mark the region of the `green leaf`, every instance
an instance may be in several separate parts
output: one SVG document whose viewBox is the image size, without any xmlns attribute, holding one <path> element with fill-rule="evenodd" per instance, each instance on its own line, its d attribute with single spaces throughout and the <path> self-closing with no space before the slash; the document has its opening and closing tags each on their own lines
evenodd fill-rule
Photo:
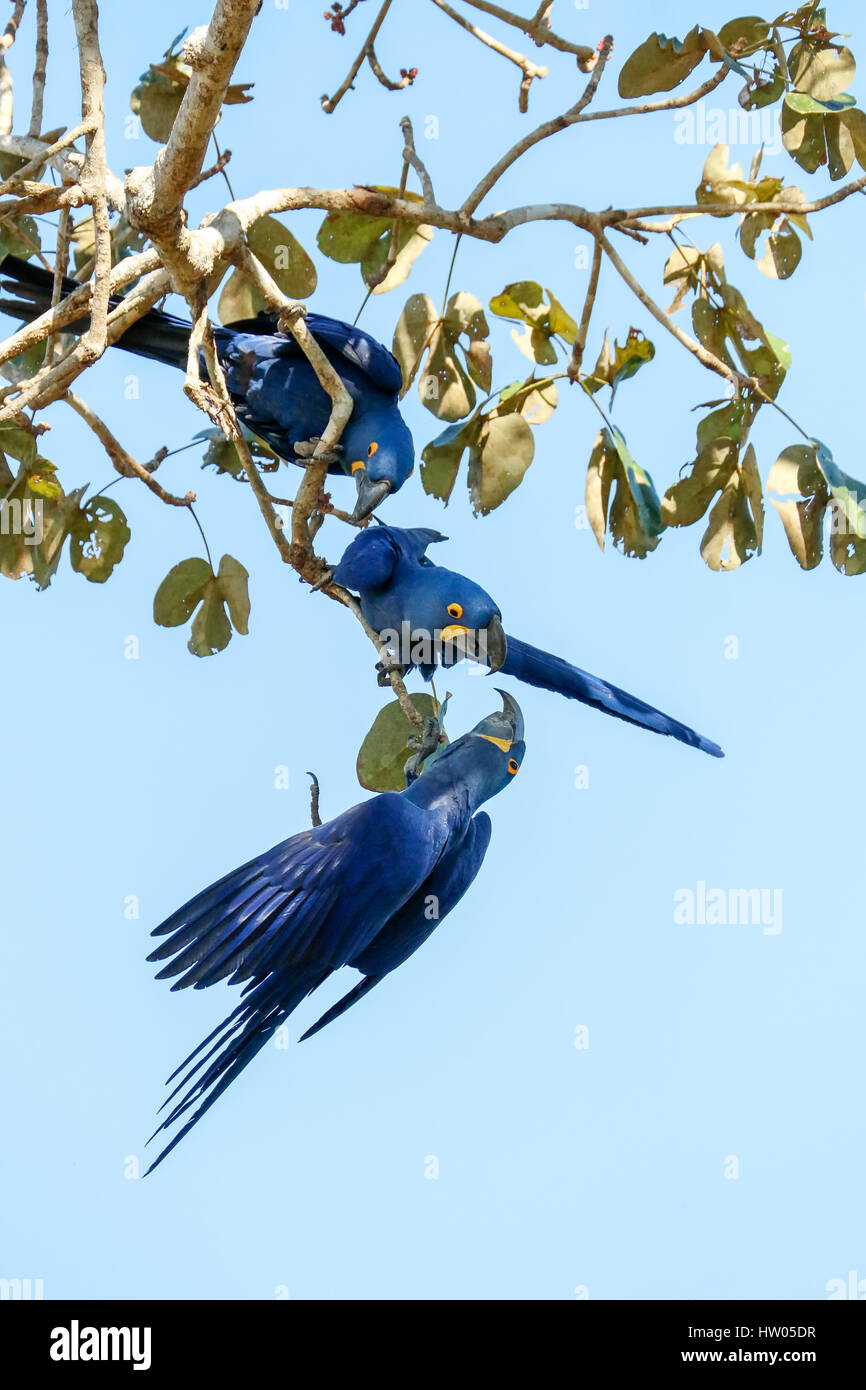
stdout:
<svg viewBox="0 0 866 1390">
<path fill-rule="evenodd" d="M 224 649 L 230 640 L 232 626 L 243 635 L 247 635 L 250 606 L 247 586 L 248 572 L 233 556 L 223 555 L 218 572 L 215 576 L 209 563 L 200 557 L 193 557 L 174 566 L 160 586 L 154 599 L 154 619 L 159 625 L 171 627 L 183 624 L 197 610 L 188 644 L 191 653 L 200 657 L 208 656 Z"/>
<path fill-rule="evenodd" d="M 154 621 L 159 625 L 167 627 L 179 626 L 186 622 L 204 597 L 205 589 L 213 576 L 210 564 L 202 557 L 192 557 L 175 565 L 160 585 L 154 598 L 153 609 Z"/>
<path fill-rule="evenodd" d="M 41 242 L 38 226 L 34 218 L 28 215 L 22 215 L 18 217 L 11 217 L 0 223 L 0 261 L 10 254 L 26 260 L 41 248 Z"/>
<path fill-rule="evenodd" d="M 734 402 L 701 421 L 698 432 L 699 452 L 689 472 L 667 490 L 661 504 L 662 519 L 666 527 L 690 526 L 705 515 L 714 497 L 719 494 L 711 510 L 701 545 L 701 554 L 709 567 L 717 571 L 737 568 L 761 548 L 763 532 L 763 511 L 762 490 L 752 446 L 748 445 L 741 459 L 739 443 L 742 424 L 742 405 L 737 409 Z M 729 433 L 717 432 L 728 426 Z"/>
<path fill-rule="evenodd" d="M 426 357 L 423 370 L 418 369 L 418 393 L 423 404 L 439 419 L 452 422 L 465 418 L 475 407 L 476 395 L 474 380 L 479 376 L 480 343 L 487 339 L 489 330 L 481 304 L 474 296 L 465 292 L 458 292 L 450 297 L 441 321 L 429 295 L 412 295 L 406 304 L 395 329 L 393 352 L 401 366 L 405 383 Z"/>
<path fill-rule="evenodd" d="M 728 21 L 718 32 L 718 39 L 728 51 L 734 50 L 738 58 L 752 53 L 763 47 L 770 32 L 770 25 L 763 18 L 752 16 L 745 16 Z"/>
<path fill-rule="evenodd" d="M 534 457 L 534 441 L 531 429 L 521 414 L 514 412 L 503 416 L 487 416 L 476 441 L 471 445 L 468 469 L 468 485 L 474 513 L 485 515 L 499 506 L 521 482 Z"/>
<path fill-rule="evenodd" d="M 821 102 L 831 100 L 849 88 L 854 77 L 856 66 L 854 57 L 848 48 L 827 43 L 817 47 L 811 39 L 799 41 L 791 50 L 788 59 L 789 74 L 797 91 L 807 93 Z"/>
<path fill-rule="evenodd" d="M 604 427 L 595 438 L 587 473 L 585 501 L 589 520 L 599 545 L 603 550 L 605 533 L 608 528 L 615 544 L 626 555 L 643 558 L 659 544 L 662 528 L 659 500 L 650 475 L 637 464 L 631 455 L 622 432 L 615 427 L 611 431 Z"/>
<path fill-rule="evenodd" d="M 450 425 L 435 439 L 426 445 L 422 452 L 421 479 L 424 491 L 429 495 L 435 496 L 447 504 L 457 478 L 461 460 L 466 449 L 476 442 L 480 428 L 480 422 L 476 417 L 467 422 Z"/>
<path fill-rule="evenodd" d="M 221 597 L 227 606 L 233 627 L 242 635 L 247 635 L 250 606 L 248 587 L 249 574 L 243 565 L 229 554 L 222 556 L 217 577 L 217 586 Z"/>
<path fill-rule="evenodd" d="M 630 55 L 620 73 L 618 85 L 619 95 L 624 98 L 632 98 L 670 90 L 679 85 L 701 63 L 707 47 L 702 39 L 700 26 L 695 26 L 682 41 L 654 32 Z"/>
<path fill-rule="evenodd" d="M 772 502 L 782 521 L 790 547 L 801 568 L 807 570 L 815 568 L 821 561 L 823 554 L 823 522 L 829 498 L 829 490 L 817 464 L 814 448 L 807 445 L 793 445 L 782 451 L 770 471 L 766 484 L 767 491 L 785 495 L 783 501 L 771 496 Z M 799 495 L 798 501 L 792 498 L 792 494 Z"/>
<path fill-rule="evenodd" d="M 202 658 L 215 654 L 225 649 L 231 639 L 231 626 L 217 581 L 212 575 L 208 580 L 202 596 L 202 601 L 193 621 L 188 642 L 188 649 L 192 655 Z"/>
<path fill-rule="evenodd" d="M 433 228 L 425 224 L 414 227 L 402 225 L 398 234 L 398 254 L 394 265 L 384 280 L 378 281 L 377 277 L 384 268 L 390 248 L 394 219 L 352 211 L 339 211 L 328 214 L 320 226 L 317 236 L 317 243 L 321 253 L 342 264 L 360 263 L 365 282 L 377 293 L 384 293 L 404 282 L 414 262 L 432 239 Z M 418 193 L 378 184 L 373 190 L 419 204 L 424 201 Z"/>
<path fill-rule="evenodd" d="M 84 575 L 89 581 L 99 583 L 105 582 L 121 559 L 131 535 L 125 515 L 117 502 L 99 494 L 85 502 L 75 518 L 70 529 L 70 560 L 73 570 Z"/>
<path fill-rule="evenodd" d="M 385 275 L 384 273 L 390 252 L 392 238 L 390 230 L 377 240 L 370 251 L 361 261 L 361 271 L 365 282 L 375 295 L 386 293 L 405 282 L 414 263 L 432 240 L 434 228 L 424 224 L 417 226 L 401 225 L 398 232 L 396 257 Z"/>
<path fill-rule="evenodd" d="M 302 246 L 288 229 L 277 218 L 266 216 L 259 219 L 250 227 L 246 239 L 250 249 L 272 277 L 282 292 L 289 298 L 306 299 L 314 292 L 317 282 L 317 274 L 314 264 Z M 223 324 L 229 324 L 253 317 L 266 308 L 266 302 L 250 279 L 239 270 L 235 270 L 222 290 L 218 305 L 218 314 Z"/>
<path fill-rule="evenodd" d="M 358 780 L 363 787 L 375 792 L 402 791 L 406 787 L 404 767 L 411 753 L 407 742 L 417 734 L 415 728 L 406 717 L 398 701 L 394 700 L 383 707 L 363 741 L 356 763 Z M 431 717 L 437 712 L 432 695 L 424 693 L 410 694 L 411 703 L 423 718 Z"/>
<path fill-rule="evenodd" d="M 607 384 L 611 389 L 610 403 L 612 404 L 618 385 L 623 381 L 635 375 L 640 368 L 653 359 L 655 352 L 653 343 L 639 330 L 632 327 L 628 333 L 626 341 L 622 346 L 615 339 L 613 356 L 610 350 L 609 337 L 607 333 L 598 359 L 592 373 L 584 379 L 584 386 L 593 394 Z"/>
<path fill-rule="evenodd" d="M 550 290 L 543 290 L 539 283 L 531 281 L 521 281 L 507 285 L 501 293 L 490 300 L 490 310 L 498 316 L 524 323 L 527 327 L 522 333 L 512 329 L 511 336 L 517 346 L 529 359 L 543 365 L 554 365 L 558 359 L 552 338 L 561 337 L 569 344 L 574 344 L 578 326 Z"/>
</svg>

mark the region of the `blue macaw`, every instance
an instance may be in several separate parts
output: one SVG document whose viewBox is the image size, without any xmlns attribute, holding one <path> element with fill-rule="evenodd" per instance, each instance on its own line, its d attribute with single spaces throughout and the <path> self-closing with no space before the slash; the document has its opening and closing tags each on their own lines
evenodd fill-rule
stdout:
<svg viewBox="0 0 866 1390">
<path fill-rule="evenodd" d="M 353 475 L 358 489 L 353 520 L 362 520 L 390 493 L 398 491 L 415 467 L 412 436 L 400 414 L 398 397 L 402 384 L 401 368 L 393 356 L 384 346 L 359 328 L 310 312 L 305 322 L 341 378 L 353 402 L 353 412 L 341 436 L 338 461 L 330 462 L 329 472 Z M 277 316 L 263 312 L 256 318 L 214 328 L 217 351 L 239 420 L 289 462 L 297 462 L 295 446 L 323 435 L 332 406 L 313 369 L 293 337 L 277 333 Z M 126 330 L 117 347 L 186 370 L 190 323 L 153 309 Z M 10 255 L 2 261 L 3 288 L 17 298 L 0 300 L 0 311 L 29 322 L 50 307 L 53 279 L 51 272 Z M 69 279 L 63 281 L 64 295 L 81 286 Z M 83 332 L 87 320 L 72 324 L 72 331 Z"/>
<path fill-rule="evenodd" d="M 230 985 L 245 982 L 242 1000 L 232 1013 L 195 1049 L 168 1080 L 180 1078 L 164 1105 L 172 1108 L 156 1133 L 169 1129 L 196 1107 L 147 1171 L 152 1171 L 187 1133 L 309 993 L 344 964 L 360 970 L 364 978 L 302 1035 L 306 1039 L 344 1012 L 412 954 L 459 901 L 479 871 L 490 839 L 491 819 L 477 808 L 513 781 L 525 753 L 523 717 L 515 700 L 500 690 L 504 706 L 440 752 L 405 791 L 381 793 L 321 825 L 300 832 L 232 872 L 184 905 L 152 932 L 169 938 L 147 957 L 151 962 L 173 958 L 156 977 L 181 976 L 171 988 L 205 988 L 228 977 Z"/>
<path fill-rule="evenodd" d="M 382 524 L 362 530 L 350 544 L 333 572 L 333 581 L 359 595 L 364 618 L 380 635 L 387 632 L 398 646 L 398 664 L 406 671 L 415 666 L 428 681 L 436 670 L 436 660 L 454 661 L 468 656 L 534 686 L 557 692 L 638 726 L 667 735 L 716 757 L 724 757 L 720 747 L 685 725 L 613 685 L 504 632 L 499 606 L 482 587 L 466 577 L 434 564 L 425 554 L 430 544 L 448 539 L 435 530 L 398 528 Z"/>
</svg>

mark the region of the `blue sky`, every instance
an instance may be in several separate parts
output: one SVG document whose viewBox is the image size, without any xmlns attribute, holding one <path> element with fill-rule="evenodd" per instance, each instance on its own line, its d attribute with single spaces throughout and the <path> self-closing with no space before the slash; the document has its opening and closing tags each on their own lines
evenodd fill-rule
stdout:
<svg viewBox="0 0 866 1390">
<path fill-rule="evenodd" d="M 429 943 L 366 1001 L 302 1048 L 267 1048 L 159 1172 L 145 1182 L 126 1177 L 152 1128 L 164 1077 L 236 1002 L 226 989 L 171 995 L 145 962 L 150 928 L 209 881 L 308 823 L 308 767 L 319 773 L 325 817 L 359 800 L 354 755 L 381 702 L 370 645 L 337 606 L 307 595 L 279 561 L 248 492 L 199 468 L 196 450 L 166 461 L 159 478 L 175 492 L 195 488 L 212 552 L 235 554 L 251 572 L 251 633 L 208 661 L 189 656 L 184 632 L 152 625 L 152 595 L 171 565 L 201 550 L 193 523 L 130 482 L 115 487 L 134 534 L 123 563 L 106 586 L 88 585 L 64 562 L 46 594 L 24 581 L 0 586 L 6 680 L 2 998 L 4 1057 L 0 1276 L 42 1278 L 46 1297 L 539 1298 L 824 1298 L 829 1279 L 866 1276 L 860 1089 L 864 952 L 857 844 L 862 815 L 858 742 L 864 677 L 861 580 L 797 569 L 776 514 L 767 515 L 764 554 L 729 576 L 710 573 L 699 556 L 700 526 L 669 533 L 646 562 L 627 560 L 574 525 L 597 419 L 587 399 L 565 392 L 521 489 L 494 515 L 473 519 L 460 482 L 446 511 L 413 481 L 387 505 L 388 521 L 444 529 L 443 561 L 472 573 L 501 603 L 507 628 L 657 703 L 726 747 L 723 763 L 540 692 L 522 691 L 528 752 L 518 780 L 491 805 L 493 841 L 478 882 Z M 461 36 L 443 15 L 399 4 L 377 47 L 385 68 L 420 67 L 413 89 L 389 95 L 365 71 L 333 117 L 317 100 L 340 83 L 360 36 L 331 37 L 316 5 L 265 3 L 236 76 L 256 82 L 254 103 L 227 111 L 219 130 L 237 195 L 283 185 L 398 181 L 401 115 L 411 114 L 441 202 L 453 207 L 519 133 L 573 103 L 580 88 L 571 61 L 550 56 L 551 77 L 533 86 L 530 116 L 517 115 L 515 70 Z M 723 240 L 730 277 L 795 357 L 780 401 L 862 479 L 862 204 L 855 198 L 812 219 L 814 236 L 792 281 L 771 283 L 736 248 L 731 224 L 696 224 L 699 244 Z M 690 200 L 708 148 L 676 142 L 672 114 L 589 125 L 543 143 L 500 183 L 489 209 L 559 199 L 597 206 Z M 605 266 L 588 351 L 634 324 L 655 340 L 656 360 L 618 393 L 614 417 L 661 492 L 694 454 L 694 408 L 721 390 L 651 319 Z M 81 391 L 140 460 L 205 426 L 169 370 L 112 352 L 80 384 Z M 132 40 L 124 7 L 103 6 L 110 161 L 116 171 L 153 160 L 155 145 L 125 138 L 129 91 L 182 25 L 206 22 L 210 8 L 151 0 Z M 575 314 L 586 286 L 574 227 L 519 228 L 498 247 L 461 245 L 452 285 L 487 301 L 513 279 L 538 278 Z M 560 4 L 558 28 L 592 44 L 612 30 L 618 46 L 598 105 L 615 105 L 615 71 L 651 25 L 680 36 L 696 19 L 716 28 L 732 11 L 725 5 L 657 4 L 646 19 L 625 3 Z M 674 894 L 698 886 L 782 890 L 782 929 L 675 923 Z M 68 487 L 109 482 L 112 469 L 80 420 L 56 405 L 45 447 Z M 441 296 L 452 244 L 438 232 L 405 288 L 369 301 L 361 324 L 387 341 L 409 291 Z M 352 319 L 364 295 L 359 273 L 315 253 L 316 212 L 289 222 L 318 264 L 317 310 Z M 70 15 L 54 16 L 45 127 L 74 121 L 77 102 Z M 495 704 L 491 684 L 453 673 L 450 730 L 469 727 Z M 796 432 L 767 409 L 752 432 L 762 476 Z M 618 248 L 657 298 L 668 242 Z M 527 366 L 498 321 L 492 330 L 496 382 L 517 378 Z M 809 180 L 783 152 L 764 165 L 819 194 L 831 187 L 822 173 Z M 26 110 L 32 15 L 10 59 Z M 405 411 L 419 450 L 439 429 L 413 394 Z M 858 51 L 856 6 L 836 4 L 830 18 Z M 196 218 L 225 199 L 216 180 L 190 198 Z M 345 527 L 328 522 L 319 548 L 334 560 L 346 541 Z M 318 998 L 292 1018 L 294 1038 L 317 1016 Z M 726 111 L 737 102 L 735 78 L 708 103 Z M 439 139 L 422 139 L 427 116 L 438 116 Z M 140 638 L 139 660 L 123 657 L 129 635 Z M 128 373 L 139 376 L 139 399 L 125 397 Z"/>
</svg>

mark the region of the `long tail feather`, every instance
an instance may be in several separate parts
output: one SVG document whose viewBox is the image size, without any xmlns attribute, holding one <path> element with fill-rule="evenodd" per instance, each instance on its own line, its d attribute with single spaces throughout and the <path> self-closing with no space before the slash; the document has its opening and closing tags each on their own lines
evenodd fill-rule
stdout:
<svg viewBox="0 0 866 1390">
<path fill-rule="evenodd" d="M 175 367 L 186 368 L 189 335 L 191 326 L 189 322 L 153 309 L 127 329 L 116 345 L 133 353 Z M 29 323 L 50 307 L 53 287 L 53 274 L 44 268 L 12 256 L 6 256 L 0 267 L 0 280 L 5 291 L 16 298 L 0 298 L 0 311 Z M 63 297 L 82 287 L 82 283 L 65 277 L 62 284 Z M 89 315 L 69 325 L 67 331 L 83 333 L 89 325 Z M 109 303 L 115 308 L 122 300 L 114 297 Z M 216 329 L 217 337 L 222 330 Z"/>
<path fill-rule="evenodd" d="M 253 1059 L 306 995 L 316 988 L 330 972 L 308 971 L 296 981 L 291 993 L 287 994 L 284 986 L 272 978 L 265 981 L 196 1048 L 169 1079 L 169 1083 L 181 1073 L 185 1073 L 164 1103 L 162 1109 L 179 1097 L 148 1142 L 180 1120 L 193 1106 L 197 1107 L 148 1168 L 145 1176 L 154 1171 L 206 1113 L 219 1097 Z M 187 1071 L 189 1065 L 214 1038 L 214 1045 Z"/>
<path fill-rule="evenodd" d="M 722 748 L 687 726 L 621 689 L 558 658 L 509 635 L 507 639 L 507 655 L 502 671 L 532 685 L 549 690 L 580 701 L 615 717 L 660 734 L 667 735 L 716 757 L 724 757 Z"/>
<path fill-rule="evenodd" d="M 308 1039 L 338 1017 L 372 989 L 382 977 L 378 976 L 367 976 L 321 1016 L 317 1022 L 307 1030 L 298 1040 L 302 1041 Z"/>
</svg>

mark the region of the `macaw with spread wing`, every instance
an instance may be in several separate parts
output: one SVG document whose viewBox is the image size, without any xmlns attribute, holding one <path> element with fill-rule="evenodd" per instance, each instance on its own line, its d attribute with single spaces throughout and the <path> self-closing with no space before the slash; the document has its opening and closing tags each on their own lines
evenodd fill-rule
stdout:
<svg viewBox="0 0 866 1390">
<path fill-rule="evenodd" d="M 333 573 L 333 581 L 358 594 L 364 617 L 376 631 L 400 634 L 401 666 L 405 671 L 416 665 L 426 680 L 434 674 L 436 655 L 458 660 L 467 655 L 530 685 L 556 692 L 643 728 L 672 737 L 716 757 L 724 757 L 720 747 L 687 726 L 615 686 L 504 632 L 499 608 L 493 598 L 473 580 L 435 564 L 425 555 L 430 544 L 448 539 L 434 530 L 396 528 L 382 524 L 365 529 L 351 542 Z"/>
<path fill-rule="evenodd" d="M 353 520 L 363 520 L 391 492 L 397 492 L 415 467 L 412 436 L 400 413 L 398 399 L 402 384 L 401 368 L 389 350 L 364 331 L 337 320 L 309 312 L 305 323 L 341 379 L 353 401 L 353 412 L 341 436 L 337 460 L 329 463 L 329 472 L 353 475 L 358 489 Z M 323 435 L 331 410 L 331 402 L 294 337 L 277 332 L 277 315 L 262 313 L 256 318 L 214 328 L 215 346 L 239 420 L 286 461 L 297 462 L 296 446 Z M 138 355 L 186 370 L 191 323 L 154 309 L 129 327 L 115 345 Z M 16 297 L 0 299 L 0 310 L 28 323 L 51 307 L 53 274 L 11 255 L 4 258 L 0 272 L 4 290 Z M 67 331 L 81 333 L 87 329 L 89 318 L 73 322 Z M 64 278 L 63 295 L 82 287 L 78 282 Z"/>
<path fill-rule="evenodd" d="M 503 711 L 493 713 L 438 754 L 405 791 L 381 793 L 321 825 L 302 831 L 232 872 L 179 909 L 152 933 L 169 938 L 147 957 L 152 961 L 170 960 L 156 978 L 181 976 L 171 988 L 205 988 L 223 979 L 246 986 L 237 1008 L 197 1047 L 168 1080 L 180 1079 L 163 1107 L 172 1107 L 156 1134 L 182 1124 L 148 1170 L 152 1171 L 190 1130 L 308 994 L 344 964 L 360 970 L 364 978 L 304 1033 L 305 1039 L 342 1014 L 413 953 L 459 901 L 479 871 L 490 840 L 491 820 L 479 807 L 513 780 L 525 752 L 523 718 L 517 702 L 502 691 Z"/>
</svg>

